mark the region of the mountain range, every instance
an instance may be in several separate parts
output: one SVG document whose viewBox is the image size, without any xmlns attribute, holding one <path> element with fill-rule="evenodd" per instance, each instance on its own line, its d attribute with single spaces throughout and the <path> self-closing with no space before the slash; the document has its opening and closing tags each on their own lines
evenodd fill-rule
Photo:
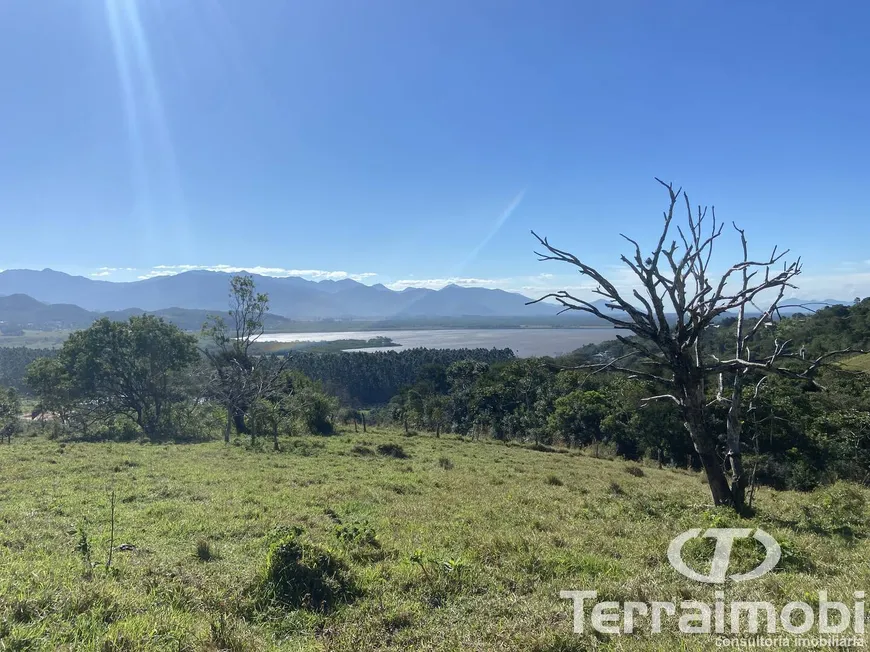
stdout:
<svg viewBox="0 0 870 652">
<path fill-rule="evenodd" d="M 550 304 L 526 305 L 530 298 L 502 290 L 449 285 L 439 290 L 412 287 L 397 292 L 380 284 L 369 286 L 350 279 L 313 281 L 297 277 L 275 277 L 252 275 L 258 291 L 269 293 L 271 314 L 295 320 L 338 318 L 374 319 L 397 318 L 482 316 L 495 317 L 524 316 L 553 316 L 558 308 Z M 7 270 L 0 273 L 0 296 L 23 295 L 44 304 L 60 304 L 72 315 L 71 308 L 93 313 L 132 311 L 158 312 L 169 308 L 199 311 L 225 312 L 228 304 L 228 292 L 231 273 L 197 270 L 131 282 L 108 282 L 45 269 L 39 270 Z M 3 310 L 14 310 L 17 303 L 13 302 Z M 19 309 L 27 303 L 24 299 L 18 299 Z M 13 321 L 1 313 L 0 320 Z M 28 310 L 37 308 L 31 304 Z"/>
<path fill-rule="evenodd" d="M 265 324 L 268 331 L 299 330 L 300 321 L 348 319 L 377 321 L 379 325 L 402 328 L 412 321 L 434 327 L 448 325 L 460 327 L 503 326 L 563 326 L 600 325 L 595 317 L 580 313 L 556 317 L 558 306 L 545 303 L 526 305 L 529 299 L 522 295 L 501 290 L 450 285 L 438 290 L 411 287 L 398 292 L 380 284 L 368 286 L 351 279 L 312 281 L 297 277 L 275 277 L 252 275 L 258 290 L 269 294 L 271 310 Z M 108 282 L 46 269 L 41 271 L 29 270 L 7 270 L 0 273 L 0 330 L 15 330 L 23 327 L 41 330 L 81 328 L 104 316 L 118 321 L 145 312 L 157 314 L 187 330 L 198 330 L 209 314 L 227 312 L 230 273 L 199 270 L 131 282 Z M 826 300 L 817 304 L 841 304 L 850 302 L 836 300 Z M 782 314 L 801 312 L 802 308 L 785 308 Z M 791 298 L 785 304 L 814 303 Z M 594 302 L 601 309 L 606 302 L 600 299 Z"/>
</svg>

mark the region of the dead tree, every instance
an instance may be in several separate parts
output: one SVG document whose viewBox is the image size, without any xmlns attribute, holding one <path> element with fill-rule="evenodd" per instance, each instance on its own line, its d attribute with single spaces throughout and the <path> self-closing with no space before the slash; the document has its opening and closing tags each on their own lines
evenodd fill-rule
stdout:
<svg viewBox="0 0 870 652">
<path fill-rule="evenodd" d="M 615 336 L 633 352 L 609 362 L 582 366 L 594 372 L 609 370 L 652 381 L 665 388 L 664 392 L 645 400 L 672 400 L 679 406 L 686 427 L 702 464 L 715 504 L 744 509 L 747 481 L 740 444 L 743 386 L 749 377 L 776 374 L 813 383 L 820 367 L 828 358 L 851 351 L 834 351 L 812 361 L 805 361 L 799 370 L 784 363 L 802 360 L 800 355 L 787 352 L 788 341 L 776 342 L 772 355 L 752 357 L 748 344 L 764 325 L 772 323 L 787 289 L 796 287 L 791 281 L 802 272 L 800 259 L 787 264 L 783 259 L 789 251 L 777 252 L 777 246 L 766 259 L 750 259 L 744 232 L 734 225 L 743 246 L 743 258 L 715 279 L 710 269 L 714 246 L 723 229 L 712 209 L 698 207 L 694 212 L 687 195 L 669 183 L 656 179 L 668 191 L 669 203 L 661 235 L 653 251 L 645 257 L 636 241 L 621 234 L 635 248 L 631 257 L 624 255 L 620 258 L 638 280 L 640 289 L 620 290 L 598 270 L 532 232 L 546 252 L 536 252 L 540 260 L 567 262 L 598 285 L 593 292 L 605 298 L 606 313 L 590 301 L 582 300 L 565 291 L 552 292 L 530 303 L 553 299 L 567 311 L 574 310 L 591 314 L 637 337 Z M 733 358 L 722 360 L 702 354 L 702 335 L 720 316 L 737 312 L 737 329 Z M 718 377 L 720 389 L 714 401 L 728 402 L 724 460 L 717 448 L 717 433 L 712 432 L 707 415 L 710 406 L 705 385 L 709 379 Z M 673 224 L 681 195 L 685 205 L 687 224 L 681 227 Z M 746 306 L 755 307 L 761 315 L 755 322 L 745 319 Z M 756 307 L 763 300 L 766 310 Z M 724 390 L 726 377 L 730 391 Z M 675 228 L 678 238 L 670 236 Z"/>
</svg>

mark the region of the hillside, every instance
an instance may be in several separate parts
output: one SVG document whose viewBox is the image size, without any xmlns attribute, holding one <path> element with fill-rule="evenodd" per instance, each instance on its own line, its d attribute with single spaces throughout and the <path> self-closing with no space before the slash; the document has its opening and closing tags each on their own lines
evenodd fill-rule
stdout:
<svg viewBox="0 0 870 652">
<path fill-rule="evenodd" d="M 439 290 L 416 288 L 393 291 L 382 285 L 368 286 L 350 279 L 315 282 L 296 277 L 281 278 L 253 275 L 258 291 L 269 293 L 272 313 L 292 319 L 355 318 L 379 319 L 399 316 L 446 317 L 477 316 L 553 316 L 558 308 L 548 304 L 526 305 L 530 298 L 515 293 L 481 288 L 468 288 L 451 285 Z M 118 283 L 90 279 L 46 269 L 41 271 L 29 270 L 7 270 L 0 273 L 0 295 L 24 294 L 46 304 L 73 304 L 91 312 L 123 311 L 132 308 L 152 312 L 172 307 L 191 310 L 222 311 L 226 309 L 230 274 L 200 270 L 130 282 Z"/>
<path fill-rule="evenodd" d="M 819 588 L 851 606 L 853 590 L 864 590 L 869 582 L 866 489 L 842 485 L 808 494 L 759 490 L 757 516 L 745 520 L 708 506 L 709 494 L 698 474 L 572 454 L 547 453 L 490 441 L 474 442 L 377 430 L 366 434 L 292 438 L 278 454 L 213 443 L 184 446 L 145 446 L 134 443 L 59 443 L 35 436 L 0 446 L 0 466 L 5 469 L 0 538 L 0 638 L 9 649 L 306 651 L 355 652 L 362 650 L 577 652 L 584 650 L 711 650 L 717 637 L 678 634 L 674 619 L 666 619 L 663 634 L 649 634 L 649 618 L 638 616 L 633 636 L 589 633 L 572 633 L 572 605 L 559 591 L 592 590 L 607 601 L 695 600 L 711 604 L 718 586 L 687 580 L 667 562 L 669 540 L 689 528 L 728 527 L 762 528 L 784 547 L 783 557 L 774 572 L 757 581 L 727 584 L 728 600 L 771 600 L 779 610 L 790 600 L 816 601 Z M 299 527 L 304 545 L 321 550 L 343 596 L 324 610 L 257 603 L 269 547 Z M 764 556 L 759 548 L 736 546 L 732 564 L 749 570 Z M 109 573 L 106 569 L 112 491 L 115 497 L 114 551 Z M 385 444 L 399 445 L 408 457 L 402 460 L 377 452 Z M 695 561 L 708 549 L 698 546 L 690 553 Z"/>
<path fill-rule="evenodd" d="M 129 309 L 121 311 L 99 312 L 86 310 L 78 306 L 67 304 L 46 304 L 26 295 L 17 294 L 9 296 L 0 296 L 0 331 L 5 332 L 16 328 L 41 331 L 72 330 L 86 328 L 97 319 L 104 317 L 114 320 L 125 320 L 134 315 L 140 315 L 146 312 L 140 309 Z M 168 308 L 151 311 L 151 313 L 164 318 L 185 330 L 198 331 L 211 313 L 225 313 L 225 311 L 213 311 L 178 308 Z M 294 322 L 278 315 L 267 314 L 264 320 L 265 327 L 269 330 L 274 331 L 292 328 Z"/>
</svg>

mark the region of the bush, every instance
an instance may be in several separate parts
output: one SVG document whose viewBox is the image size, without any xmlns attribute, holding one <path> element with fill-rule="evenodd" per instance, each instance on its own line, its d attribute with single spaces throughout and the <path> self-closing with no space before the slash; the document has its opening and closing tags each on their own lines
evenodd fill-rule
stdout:
<svg viewBox="0 0 870 652">
<path fill-rule="evenodd" d="M 454 468 L 453 462 L 447 457 L 443 456 L 439 458 L 439 465 L 442 469 L 446 470 L 450 470 Z"/>
<path fill-rule="evenodd" d="M 563 481 L 555 475 L 551 474 L 546 477 L 545 482 L 546 484 L 554 486 L 563 486 Z"/>
<path fill-rule="evenodd" d="M 804 507 L 804 517 L 805 525 L 814 530 L 849 537 L 862 534 L 866 523 L 866 499 L 864 493 L 858 488 L 839 481 L 831 487 L 819 493 L 817 501 L 809 507 Z"/>
<path fill-rule="evenodd" d="M 401 445 L 391 443 L 379 445 L 377 448 L 378 453 L 382 455 L 399 459 L 406 459 L 410 457 L 410 455 L 404 451 Z"/>
<path fill-rule="evenodd" d="M 638 466 L 626 466 L 625 469 L 626 473 L 635 477 L 644 477 L 645 474 L 642 468 Z"/>
<path fill-rule="evenodd" d="M 302 540 L 299 534 L 292 533 L 272 545 L 267 556 L 260 583 L 262 597 L 269 602 L 277 603 L 283 606 L 322 612 L 332 611 L 340 604 L 352 601 L 357 592 L 346 564 L 335 556 L 333 552 Z"/>
<path fill-rule="evenodd" d="M 208 562 L 214 559 L 215 555 L 208 540 L 200 539 L 197 543 L 196 556 L 202 561 Z"/>
</svg>

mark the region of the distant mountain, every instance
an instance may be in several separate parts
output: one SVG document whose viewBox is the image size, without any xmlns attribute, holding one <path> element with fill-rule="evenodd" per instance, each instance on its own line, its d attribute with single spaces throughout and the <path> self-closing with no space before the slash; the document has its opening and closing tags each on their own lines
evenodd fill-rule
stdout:
<svg viewBox="0 0 870 652">
<path fill-rule="evenodd" d="M 0 331 L 5 325 L 7 329 L 11 326 L 25 326 L 29 324 L 39 324 L 41 329 L 51 329 L 78 328 L 89 325 L 95 318 L 94 314 L 76 305 L 64 304 L 46 304 L 24 294 L 14 294 L 9 296 L 0 297 Z"/>
<path fill-rule="evenodd" d="M 834 305 L 851 305 L 853 301 L 840 300 L 836 299 L 826 299 L 820 300 L 793 298 L 791 299 L 784 299 L 780 302 L 781 306 L 779 313 L 784 316 L 800 313 L 808 314 Z M 747 312 L 751 314 L 758 311 Z M 765 305 L 764 310 L 768 309 Z"/>
<path fill-rule="evenodd" d="M 258 290 L 269 294 L 272 313 L 292 319 L 350 318 L 381 319 L 406 316 L 436 317 L 485 316 L 543 316 L 556 314 L 557 308 L 550 304 L 525 305 L 530 299 L 519 294 L 497 290 L 449 286 L 437 291 L 424 288 L 408 288 L 402 291 L 393 291 L 382 285 L 368 286 L 350 279 L 315 281 L 294 277 L 278 278 L 252 274 Z M 46 269 L 42 270 L 7 270 L 0 273 L 0 295 L 26 295 L 46 304 L 73 304 L 87 311 L 100 313 L 135 310 L 153 312 L 169 308 L 203 311 L 226 311 L 230 274 L 198 270 L 173 275 L 121 283 L 96 280 Z"/>
<path fill-rule="evenodd" d="M 131 316 L 143 314 L 143 310 L 134 308 L 121 311 L 98 312 L 86 310 L 78 306 L 67 304 L 46 304 L 26 295 L 16 294 L 8 296 L 0 296 L 0 332 L 6 332 L 15 328 L 37 330 L 61 330 L 85 328 L 101 317 L 107 317 L 115 321 L 126 320 Z M 167 308 L 150 312 L 164 318 L 185 330 L 198 331 L 213 311 L 176 308 Z M 275 331 L 291 327 L 294 322 L 281 316 L 267 314 L 264 323 L 267 330 Z"/>
</svg>

